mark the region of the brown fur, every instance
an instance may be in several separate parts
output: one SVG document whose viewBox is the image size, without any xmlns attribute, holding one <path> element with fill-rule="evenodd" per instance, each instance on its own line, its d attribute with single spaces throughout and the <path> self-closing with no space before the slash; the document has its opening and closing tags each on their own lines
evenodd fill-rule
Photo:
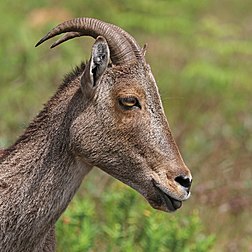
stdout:
<svg viewBox="0 0 252 252">
<path fill-rule="evenodd" d="M 0 160 L 2 156 L 3 157 L 5 155 L 6 151 L 2 149 L 0 149 Z"/>
<path fill-rule="evenodd" d="M 189 195 L 185 185 L 175 178 L 184 177 L 191 181 L 191 175 L 184 163 L 172 136 L 161 104 L 155 81 L 148 65 L 137 62 L 129 65 L 117 66 L 104 65 L 96 79 L 95 88 L 91 84 L 92 77 L 89 69 L 92 65 L 91 59 L 87 66 L 83 65 L 67 77 L 56 93 L 49 101 L 15 144 L 0 153 L 0 244 L 1 252 L 32 251 L 55 251 L 54 225 L 71 200 L 86 174 L 91 170 L 93 166 L 97 166 L 112 176 L 131 186 L 144 196 L 153 207 L 165 211 L 171 211 L 165 193 L 179 202 L 187 199 Z M 118 102 L 118 98 L 132 96 L 137 97 L 141 105 L 141 109 L 124 110 Z"/>
</svg>

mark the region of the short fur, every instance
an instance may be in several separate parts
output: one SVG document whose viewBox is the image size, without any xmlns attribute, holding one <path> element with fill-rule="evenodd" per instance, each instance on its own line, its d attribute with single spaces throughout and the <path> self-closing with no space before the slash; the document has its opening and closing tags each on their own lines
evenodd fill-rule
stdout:
<svg viewBox="0 0 252 252">
<path fill-rule="evenodd" d="M 184 163 L 172 136 L 162 107 L 156 84 L 149 66 L 142 62 L 137 62 L 120 66 L 109 65 L 107 61 L 97 63 L 92 61 L 94 55 L 99 56 L 100 51 L 96 51 L 94 46 L 91 58 L 87 65 L 83 64 L 66 77 L 56 93 L 48 102 L 42 111 L 38 114 L 15 144 L 0 153 L 0 244 L 1 252 L 34 251 L 55 251 L 55 244 L 54 225 L 69 203 L 77 190 L 86 174 L 91 170 L 93 166 L 97 166 L 109 174 L 135 189 L 144 196 L 153 207 L 165 211 L 173 211 L 181 206 L 181 201 L 186 200 L 189 196 L 185 183 L 177 178 L 182 177 L 191 182 L 191 175 Z M 118 102 L 121 97 L 137 97 L 142 108 L 134 108 L 126 109 Z M 86 84 L 90 82 L 91 75 L 90 66 L 100 68 L 93 87 Z M 101 38 L 103 45 L 102 53 L 109 55 L 109 48 Z M 175 203 L 171 205 L 166 195 L 173 198 Z M 100 41 L 96 41 L 98 50 Z"/>
</svg>

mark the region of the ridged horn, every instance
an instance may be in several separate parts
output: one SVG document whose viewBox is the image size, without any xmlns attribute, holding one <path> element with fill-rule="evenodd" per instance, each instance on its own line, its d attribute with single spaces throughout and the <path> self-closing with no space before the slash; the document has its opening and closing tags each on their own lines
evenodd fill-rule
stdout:
<svg viewBox="0 0 252 252">
<path fill-rule="evenodd" d="M 102 21 L 96 19 L 90 18 L 76 18 L 60 24 L 54 28 L 38 42 L 35 46 L 38 46 L 47 40 L 62 33 L 67 33 L 53 44 L 52 44 L 51 48 L 56 46 L 66 41 L 75 37 L 84 36 L 92 36 L 93 38 L 97 38 L 100 35 L 104 37 L 109 45 L 112 64 L 119 65 L 129 64 L 137 61 L 143 59 L 141 48 L 131 36 L 120 28 L 114 25 L 106 23 Z"/>
</svg>

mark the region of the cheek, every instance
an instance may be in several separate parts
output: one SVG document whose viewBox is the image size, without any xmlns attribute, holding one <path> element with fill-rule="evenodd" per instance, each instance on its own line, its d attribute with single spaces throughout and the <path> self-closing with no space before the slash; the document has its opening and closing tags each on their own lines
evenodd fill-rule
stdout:
<svg viewBox="0 0 252 252">
<path fill-rule="evenodd" d="M 116 119 L 116 123 L 118 128 L 122 128 L 126 129 L 129 128 L 129 129 L 133 128 L 136 124 L 138 120 L 136 117 L 137 116 L 131 115 L 126 115 L 128 116 L 122 115 L 118 115 Z"/>
<path fill-rule="evenodd" d="M 95 146 L 95 141 L 98 130 L 98 125 L 96 121 L 95 122 L 96 119 L 93 114 L 89 113 L 88 112 L 87 116 L 80 115 L 79 117 L 74 120 L 70 128 L 70 136 L 71 146 L 73 150 L 79 154 L 81 153 L 87 155 L 88 155 L 91 149 L 96 147 Z"/>
<path fill-rule="evenodd" d="M 148 119 L 148 115 L 142 110 L 137 110 L 139 109 L 128 111 L 123 111 L 117 108 L 116 107 L 114 114 L 114 123 L 117 129 L 125 132 L 125 134 L 130 133 L 135 132 L 136 136 L 136 138 L 138 134 L 144 130 L 146 130 L 149 128 L 145 128 L 149 125 L 150 120 Z"/>
<path fill-rule="evenodd" d="M 72 124 L 70 129 L 70 133 L 71 149 L 76 155 L 81 156 L 86 159 L 90 162 L 94 164 L 98 163 L 103 159 L 107 159 L 107 158 L 115 148 L 117 143 L 121 139 L 117 139 L 117 135 L 112 134 L 118 132 L 114 128 L 111 122 L 106 121 L 104 114 L 102 118 L 101 118 L 96 115 L 91 114 L 87 117 L 83 117 L 81 116 L 75 120 Z"/>
</svg>

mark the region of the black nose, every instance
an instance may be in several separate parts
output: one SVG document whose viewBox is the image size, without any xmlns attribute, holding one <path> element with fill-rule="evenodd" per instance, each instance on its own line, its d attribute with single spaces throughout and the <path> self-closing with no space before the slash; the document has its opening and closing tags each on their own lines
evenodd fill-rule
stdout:
<svg viewBox="0 0 252 252">
<path fill-rule="evenodd" d="M 191 187 L 192 181 L 192 179 L 186 176 L 179 176 L 175 178 L 175 181 L 181 185 L 181 186 L 185 188 L 185 190 L 189 193 Z"/>
</svg>

